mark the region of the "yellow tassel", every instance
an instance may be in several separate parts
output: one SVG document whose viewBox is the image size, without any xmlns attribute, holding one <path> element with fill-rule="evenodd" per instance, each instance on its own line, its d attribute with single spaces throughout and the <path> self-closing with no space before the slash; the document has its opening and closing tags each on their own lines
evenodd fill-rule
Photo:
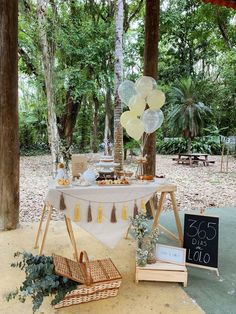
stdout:
<svg viewBox="0 0 236 314">
<path fill-rule="evenodd" d="M 80 203 L 78 203 L 75 205 L 74 212 L 74 222 L 79 222 L 81 218 L 80 215 Z"/>
<path fill-rule="evenodd" d="M 102 220 L 103 216 L 102 218 L 103 214 L 103 207 L 100 203 L 98 207 L 97 219 L 97 223 L 102 223 Z"/>
<path fill-rule="evenodd" d="M 127 210 L 127 204 L 125 204 L 122 208 L 122 216 L 121 214 L 122 220 L 127 220 L 128 219 Z"/>
<path fill-rule="evenodd" d="M 144 200 L 142 198 L 141 203 L 141 209 L 145 214 L 146 212 L 146 205 Z"/>
</svg>

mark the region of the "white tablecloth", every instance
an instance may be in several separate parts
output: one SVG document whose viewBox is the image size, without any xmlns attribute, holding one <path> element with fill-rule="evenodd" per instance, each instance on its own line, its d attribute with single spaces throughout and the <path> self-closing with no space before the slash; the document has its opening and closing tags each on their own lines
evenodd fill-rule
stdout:
<svg viewBox="0 0 236 314">
<path fill-rule="evenodd" d="M 147 202 L 153 195 L 156 191 L 159 185 L 166 184 L 166 180 L 162 179 L 156 179 L 155 181 L 147 184 L 131 184 L 127 186 L 100 186 L 94 185 L 86 187 L 51 188 L 48 192 L 45 201 L 57 209 L 60 210 L 60 198 L 62 194 L 67 208 L 62 212 L 73 221 L 74 219 L 74 209 L 79 203 L 80 209 L 80 221 L 76 222 L 77 224 L 110 248 L 114 248 L 117 243 L 124 235 L 130 223 L 129 219 L 123 221 L 121 215 L 123 206 L 126 205 L 128 216 L 133 216 L 134 204 L 136 203 L 139 209 L 140 209 L 142 201 Z M 110 220 L 113 205 L 115 205 L 117 222 L 113 224 Z M 99 206 L 102 206 L 102 210 L 103 214 L 102 223 L 97 223 L 97 214 Z M 92 221 L 87 223 L 88 205 L 91 204 L 92 217 Z"/>
</svg>

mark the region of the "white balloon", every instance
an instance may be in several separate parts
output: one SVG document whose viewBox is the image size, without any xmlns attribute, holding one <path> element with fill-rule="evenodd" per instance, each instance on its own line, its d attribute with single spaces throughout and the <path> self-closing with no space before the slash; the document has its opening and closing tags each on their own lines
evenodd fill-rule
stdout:
<svg viewBox="0 0 236 314">
<path fill-rule="evenodd" d="M 156 81 L 152 77 L 146 76 L 141 76 L 135 83 L 135 87 L 138 93 L 142 95 L 144 98 L 148 96 L 148 95 L 152 90 L 156 89 L 157 85 Z"/>
<path fill-rule="evenodd" d="M 148 109 L 144 111 L 142 118 L 142 120 L 144 124 L 144 128 L 145 132 L 149 134 L 154 132 L 162 125 L 164 118 L 163 112 L 160 110 L 152 111 L 154 110 Z"/>
<path fill-rule="evenodd" d="M 141 95 L 137 94 L 130 99 L 129 104 L 130 111 L 137 115 L 135 116 L 140 116 L 142 115 L 144 111 L 146 106 L 146 102 L 145 100 Z"/>
<path fill-rule="evenodd" d="M 127 134 L 134 139 L 138 141 L 142 136 L 144 132 L 144 122 L 137 118 L 134 118 L 127 123 L 126 128 Z"/>
<path fill-rule="evenodd" d="M 148 94 L 147 99 L 148 106 L 149 106 L 151 110 L 155 110 L 159 109 L 164 105 L 165 101 L 165 95 L 162 91 L 158 90 L 153 90 Z"/>
<path fill-rule="evenodd" d="M 118 94 L 122 102 L 123 102 L 127 105 L 132 97 L 137 94 L 137 92 L 135 88 L 135 84 L 132 81 L 126 80 L 125 81 L 121 83 L 118 89 Z"/>
</svg>

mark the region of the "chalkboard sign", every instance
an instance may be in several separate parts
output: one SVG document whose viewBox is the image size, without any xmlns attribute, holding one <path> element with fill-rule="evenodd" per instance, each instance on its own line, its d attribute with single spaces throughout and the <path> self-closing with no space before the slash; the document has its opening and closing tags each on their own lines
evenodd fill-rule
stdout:
<svg viewBox="0 0 236 314">
<path fill-rule="evenodd" d="M 202 215 L 190 214 L 185 214 L 184 223 L 184 238 L 183 247 L 186 248 L 186 263 L 199 265 L 203 266 L 208 267 L 218 268 L 218 249 L 219 227 L 219 217 L 215 217 Z"/>
</svg>

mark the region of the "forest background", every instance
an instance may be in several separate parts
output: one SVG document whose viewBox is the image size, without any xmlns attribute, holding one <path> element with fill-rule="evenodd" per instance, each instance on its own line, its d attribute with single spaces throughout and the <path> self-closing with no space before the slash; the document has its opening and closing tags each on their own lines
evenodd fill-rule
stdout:
<svg viewBox="0 0 236 314">
<path fill-rule="evenodd" d="M 20 128 L 20 143 L 21 153 L 29 155 L 49 152 L 48 137 L 50 130 L 47 118 L 55 119 L 61 141 L 67 148 L 73 143 L 74 150 L 80 152 L 97 152 L 105 137 L 113 143 L 114 74 L 115 52 L 115 21 L 116 1 L 74 0 L 49 0 L 47 7 L 39 9 L 40 0 L 20 0 L 19 5 L 19 85 L 20 91 L 19 106 Z M 192 92 L 195 98 L 209 107 L 212 113 L 206 117 L 205 128 L 201 128 L 199 135 L 192 143 L 193 150 L 216 154 L 220 153 L 219 135 L 229 136 L 236 135 L 236 15 L 234 10 L 190 0 L 161 0 L 158 68 L 158 88 L 166 93 L 166 103 L 162 108 L 165 118 L 163 125 L 157 132 L 157 151 L 161 153 L 176 153 L 187 149 L 186 139 L 179 138 L 168 117 L 177 105 L 173 100 L 173 89 L 182 79 L 193 81 Z M 144 48 L 144 0 L 127 1 L 124 2 L 123 65 L 123 78 L 134 81 L 142 75 Z M 138 144 L 124 133 L 125 148 L 134 149 Z M 50 101 L 53 109 L 51 113 L 48 109 Z M 164 138 L 171 138 L 168 142 Z M 45 54 L 45 45 L 48 53 Z"/>
</svg>

